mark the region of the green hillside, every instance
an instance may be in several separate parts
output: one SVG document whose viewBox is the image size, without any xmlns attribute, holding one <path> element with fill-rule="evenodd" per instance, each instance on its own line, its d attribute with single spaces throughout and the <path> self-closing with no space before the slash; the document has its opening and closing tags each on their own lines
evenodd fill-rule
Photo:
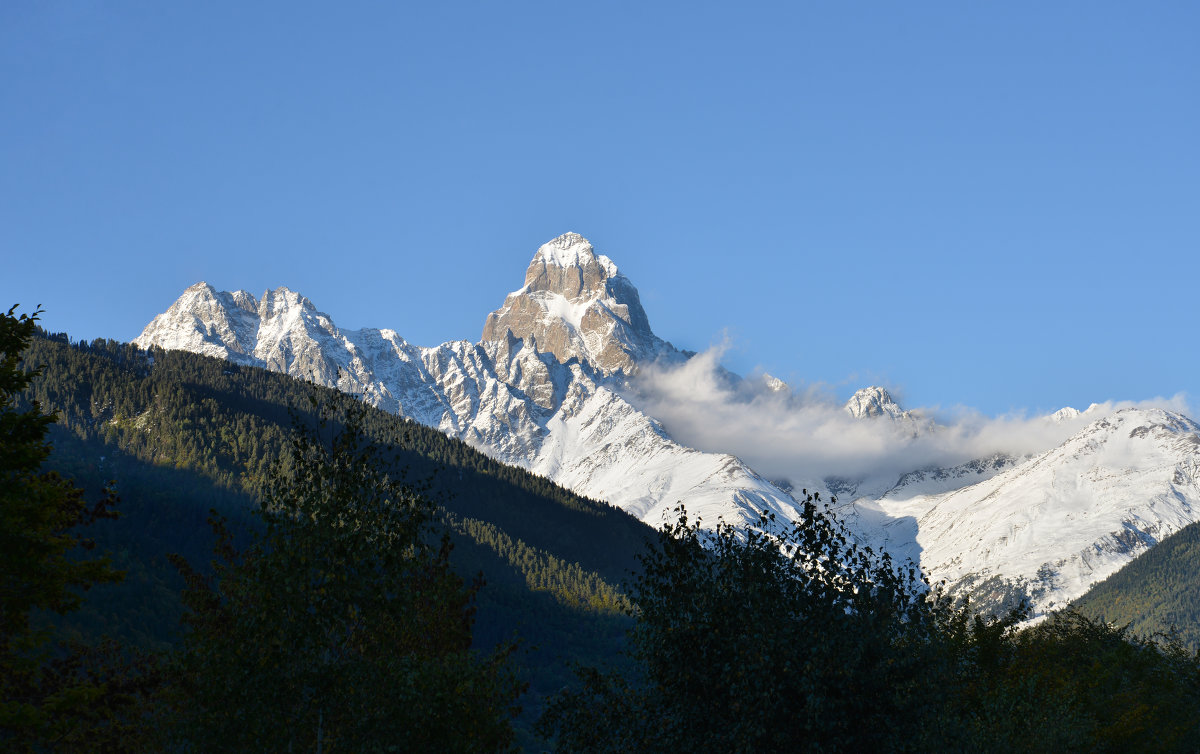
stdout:
<svg viewBox="0 0 1200 754">
<path fill-rule="evenodd" d="M 1132 634 L 1145 637 L 1177 631 L 1179 639 L 1193 652 L 1200 650 L 1200 523 L 1193 523 L 1168 537 L 1105 580 L 1095 585 L 1075 603 L 1077 610 L 1092 618 L 1121 626 L 1128 625 Z"/>
<path fill-rule="evenodd" d="M 211 560 L 210 508 L 230 519 L 234 532 L 253 525 L 256 493 L 269 466 L 283 451 L 295 417 L 302 423 L 312 421 L 310 394 L 322 401 L 333 392 L 275 373 L 182 352 L 145 351 L 117 342 L 70 343 L 65 335 L 41 335 L 33 340 L 23 363 L 44 369 L 25 395 L 59 417 L 50 434 L 55 447 L 52 466 L 89 490 L 99 490 L 107 480 L 116 480 L 122 518 L 93 526 L 91 534 L 129 575 L 123 583 L 93 588 L 85 609 L 70 617 L 66 627 L 84 639 L 103 633 L 131 638 L 148 648 L 170 644 L 178 625 L 182 583 L 166 556 L 176 551 L 198 566 Z M 629 623 L 619 586 L 637 565 L 636 556 L 653 532 L 618 508 L 577 496 L 543 478 L 494 461 L 461 442 L 397 416 L 370 409 L 364 429 L 370 439 L 395 450 L 395 467 L 442 506 L 444 524 L 453 532 L 455 568 L 467 577 L 482 572 L 488 584 L 479 592 L 475 640 L 482 649 L 517 636 L 523 647 L 519 662 L 531 687 L 523 702 L 532 718 L 543 696 L 570 682 L 572 662 L 607 664 L 618 656 Z"/>
</svg>

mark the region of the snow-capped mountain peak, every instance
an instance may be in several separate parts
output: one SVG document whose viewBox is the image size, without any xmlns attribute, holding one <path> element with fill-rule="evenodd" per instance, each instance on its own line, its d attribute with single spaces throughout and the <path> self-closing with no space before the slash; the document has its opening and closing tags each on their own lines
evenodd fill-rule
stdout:
<svg viewBox="0 0 1200 754">
<path fill-rule="evenodd" d="M 606 256 L 596 254 L 593 245 L 585 237 L 573 232 L 567 232 L 544 244 L 538 249 L 527 273 L 526 286 L 534 284 L 534 274 L 540 261 L 543 271 L 546 266 L 564 269 L 577 268 L 582 270 L 595 266 L 602 268 L 608 277 L 614 277 L 619 273 L 616 265 Z"/>
<path fill-rule="evenodd" d="M 768 373 L 762 373 L 762 381 L 765 387 L 770 391 L 774 393 L 780 393 L 787 394 L 791 392 L 791 387 L 783 380 Z"/>
<path fill-rule="evenodd" d="M 1047 417 L 1052 422 L 1058 424 L 1076 419 L 1083 413 L 1077 409 L 1068 406 L 1060 409 Z"/>
<path fill-rule="evenodd" d="M 220 292 L 206 282 L 199 282 L 187 288 L 166 312 L 156 316 L 134 343 L 144 347 L 154 342 L 171 342 L 173 346 L 215 357 L 242 362 L 253 353 L 259 324 L 258 301 L 246 291 Z"/>
<path fill-rule="evenodd" d="M 1069 406 L 1064 407 L 1044 418 L 1054 424 L 1060 424 L 1076 420 L 1082 417 L 1097 415 L 1103 408 L 1098 404 L 1092 403 L 1084 412 Z"/>
<path fill-rule="evenodd" d="M 259 301 L 258 309 L 260 316 L 264 319 L 279 315 L 294 309 L 311 312 L 323 316 L 327 316 L 318 312 L 311 300 L 285 286 L 281 286 L 271 290 L 265 291 Z M 243 291 L 239 291 L 232 294 L 235 298 L 245 295 L 251 302 L 254 298 Z"/>
<path fill-rule="evenodd" d="M 304 296 L 281 286 L 256 299 L 245 291 L 219 292 L 205 283 L 190 287 L 166 312 L 156 317 L 134 342 L 140 346 L 191 351 L 282 372 L 356 394 L 382 409 L 396 412 L 475 445 L 501 461 L 532 470 L 589 497 L 608 501 L 657 526 L 680 500 L 705 520 L 751 521 L 765 508 L 788 520 L 795 514 L 795 500 L 728 454 L 699 452 L 676 443 L 657 420 L 638 410 L 624 398 L 625 376 L 647 359 L 686 357 L 652 334 L 634 286 L 580 236 L 568 233 L 540 247 L 529 266 L 524 287 L 508 296 L 503 307 L 489 317 L 482 342 L 455 341 L 428 348 L 413 346 L 391 329 L 342 330 Z"/>
<path fill-rule="evenodd" d="M 563 364 L 576 357 L 605 374 L 619 372 L 634 373 L 639 362 L 651 360 L 676 350 L 653 334 L 636 288 L 606 256 L 596 254 L 590 242 L 578 234 L 566 233 L 541 246 L 535 254 L 527 270 L 523 287 L 507 296 L 501 308 L 491 313 L 485 322 L 482 339 L 486 341 L 501 341 L 508 335 L 535 341 L 539 351 L 553 355 Z"/>
<path fill-rule="evenodd" d="M 871 386 L 859 390 L 848 400 L 843 409 L 855 418 L 862 419 L 881 417 L 885 416 L 894 419 L 908 418 L 910 414 L 902 409 L 886 389 L 878 386 Z"/>
<path fill-rule="evenodd" d="M 653 334 L 634 285 L 583 237 L 569 232 L 539 247 L 527 268 L 524 285 L 487 318 L 481 342 L 456 341 L 426 348 L 410 344 L 391 329 L 341 330 L 307 298 L 283 286 L 256 297 L 245 291 L 221 292 L 204 282 L 191 286 L 134 341 L 138 346 L 185 350 L 278 371 L 354 393 L 384 410 L 396 412 L 480 447 L 501 461 L 528 468 L 589 497 L 606 500 L 657 526 L 679 501 L 706 521 L 751 522 L 765 508 L 790 521 L 797 507 L 785 484 L 769 482 L 731 454 L 690 449 L 673 440 L 663 423 L 631 403 L 628 378 L 651 360 L 685 360 L 689 357 Z M 882 546 L 898 558 L 914 557 L 934 580 L 947 579 L 955 591 L 970 592 L 986 606 L 1024 595 L 1040 610 L 1065 603 L 1169 533 L 1200 518 L 1200 426 L 1176 413 L 1144 409 L 1109 414 L 1107 404 L 1079 412 L 1068 408 L 1044 419 L 1064 425 L 1061 435 L 1091 420 L 1066 442 L 1038 455 L 1000 453 L 948 468 L 925 467 L 875 484 L 872 478 L 825 488 L 844 501 L 838 509 L 858 539 Z M 856 392 L 843 409 L 890 442 L 909 443 L 919 437 L 952 444 L 958 436 L 916 412 L 904 410 L 887 390 L 874 386 Z M 788 397 L 791 391 L 783 382 L 762 374 L 762 387 Z M 742 378 L 728 374 L 734 388 Z"/>
</svg>

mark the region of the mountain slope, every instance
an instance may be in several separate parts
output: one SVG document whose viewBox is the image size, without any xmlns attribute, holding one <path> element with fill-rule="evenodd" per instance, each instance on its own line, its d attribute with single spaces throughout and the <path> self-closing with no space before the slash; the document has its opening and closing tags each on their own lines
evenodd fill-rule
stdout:
<svg viewBox="0 0 1200 754">
<path fill-rule="evenodd" d="M 95 589 L 86 609 L 66 626 L 82 636 L 119 632 L 145 646 L 162 646 L 178 627 L 180 582 L 166 555 L 176 551 L 198 566 L 211 560 L 211 535 L 206 520 L 210 508 L 231 520 L 234 531 L 253 525 L 254 494 L 272 461 L 285 449 L 291 426 L 289 407 L 301 407 L 299 418 L 310 421 L 308 396 L 328 397 L 333 391 L 306 385 L 288 376 L 185 352 L 144 351 L 116 342 L 70 345 L 65 338 L 36 337 L 25 355 L 25 364 L 43 369 L 24 397 L 55 413 L 53 466 L 94 491 L 115 478 L 123 517 L 94 526 L 89 532 L 130 574 L 126 584 Z M 475 638 L 485 648 L 519 635 L 525 644 L 520 660 L 534 687 L 524 702 L 534 717 L 540 695 L 556 690 L 571 679 L 570 661 L 611 662 L 619 651 L 628 622 L 618 587 L 638 565 L 636 557 L 653 531 L 617 508 L 581 497 L 527 471 L 502 465 L 455 439 L 392 414 L 372 410 L 364 427 L 368 437 L 395 450 L 395 472 L 418 484 L 428 482 L 428 494 L 442 506 L 455 546 L 451 561 L 467 579 L 482 571 L 488 583 L 480 593 Z"/>
<path fill-rule="evenodd" d="M 1038 612 L 1061 607 L 1156 543 L 1200 518 L 1200 425 L 1181 415 L 1159 409 L 1126 409 L 1094 421 L 1059 447 L 1016 465 L 1002 456 L 978 469 L 962 470 L 991 477 L 951 491 L 930 492 L 930 482 L 902 485 L 877 500 L 858 500 L 848 514 L 862 522 L 860 527 L 890 551 L 909 555 L 936 579 L 946 579 L 956 592 L 969 592 L 989 606 L 1029 598 Z"/>
<path fill-rule="evenodd" d="M 1086 592 L 1073 603 L 1075 608 L 1091 618 L 1121 626 L 1128 625 L 1133 634 L 1146 637 L 1178 630 L 1180 640 L 1193 652 L 1200 651 L 1200 523 L 1192 523 L 1168 537 Z"/>
</svg>

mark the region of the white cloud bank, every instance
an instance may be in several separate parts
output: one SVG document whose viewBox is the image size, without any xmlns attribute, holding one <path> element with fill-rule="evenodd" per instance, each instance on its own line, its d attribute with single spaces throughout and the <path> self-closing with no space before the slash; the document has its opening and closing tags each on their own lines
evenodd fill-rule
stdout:
<svg viewBox="0 0 1200 754">
<path fill-rule="evenodd" d="M 932 409 L 916 409 L 920 431 L 914 434 L 914 425 L 885 419 L 855 419 L 833 395 L 814 387 L 800 393 L 790 388 L 774 389 L 765 376 L 741 379 L 719 366 L 728 343 L 716 346 L 673 368 L 657 365 L 644 369 L 632 383 L 631 400 L 649 414 L 658 418 L 677 441 L 700 450 L 736 454 L 752 468 L 771 479 L 786 479 L 801 487 L 829 477 L 892 482 L 908 471 L 931 467 L 947 467 L 1000 453 L 1019 457 L 1051 450 L 1091 422 L 1122 408 L 1162 408 L 1187 414 L 1189 409 L 1183 395 L 1135 402 L 1111 401 L 1095 405 L 1078 416 L 1057 422 L 1045 416 L 1011 415 L 990 418 L 970 409 L 957 409 L 944 415 Z"/>
</svg>

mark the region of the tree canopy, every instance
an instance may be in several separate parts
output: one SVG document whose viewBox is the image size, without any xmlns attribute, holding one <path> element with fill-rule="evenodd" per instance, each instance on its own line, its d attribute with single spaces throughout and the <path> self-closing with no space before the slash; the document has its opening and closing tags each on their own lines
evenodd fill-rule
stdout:
<svg viewBox="0 0 1200 754">
<path fill-rule="evenodd" d="M 560 691 L 539 722 L 541 729 L 563 752 L 964 751 L 1191 751 L 1200 736 L 1200 661 L 1181 648 L 1132 639 L 1121 630 L 1070 612 L 1054 616 L 1035 628 L 1018 629 L 1027 614 L 1020 609 L 1000 618 L 972 614 L 969 604 L 951 604 L 910 564 L 898 564 L 855 544 L 812 494 L 807 496 L 800 519 L 784 530 L 765 514 L 755 527 L 737 528 L 720 521 L 710 533 L 679 508 L 679 520 L 662 531 L 629 595 L 636 622 L 630 634 L 632 670 L 579 669 L 580 685 Z"/>
<path fill-rule="evenodd" d="M 899 572 L 888 559 L 856 547 L 837 523 L 823 512 L 818 495 L 807 495 L 801 518 L 783 532 L 766 513 L 755 527 L 740 529 L 721 521 L 710 532 L 679 508 L 678 522 L 665 527 L 629 594 L 637 621 L 630 638 L 639 673 L 631 675 L 584 670 L 584 690 L 565 692 L 551 705 L 541 724 L 564 751 L 681 751 L 884 750 L 888 741 L 916 738 L 921 717 L 941 691 L 922 684 L 931 666 L 939 661 L 931 638 L 942 615 L 938 599 L 930 599 L 916 569 Z"/>
<path fill-rule="evenodd" d="M 65 614 L 79 607 L 82 591 L 94 584 L 119 580 L 122 574 L 111 567 L 108 558 L 86 555 L 92 543 L 79 534 L 78 527 L 111 515 L 111 494 L 90 505 L 81 490 L 57 474 L 41 468 L 52 449 L 45 436 L 55 416 L 43 414 L 37 402 L 22 410 L 15 403 L 39 371 L 22 368 L 23 354 L 35 330 L 39 312 L 17 315 L 15 306 L 0 318 L 0 742 L 7 748 L 32 748 L 40 741 L 57 741 L 63 748 L 79 741 L 89 719 L 108 703 L 102 672 L 81 649 L 55 641 L 44 614 Z"/>
</svg>

